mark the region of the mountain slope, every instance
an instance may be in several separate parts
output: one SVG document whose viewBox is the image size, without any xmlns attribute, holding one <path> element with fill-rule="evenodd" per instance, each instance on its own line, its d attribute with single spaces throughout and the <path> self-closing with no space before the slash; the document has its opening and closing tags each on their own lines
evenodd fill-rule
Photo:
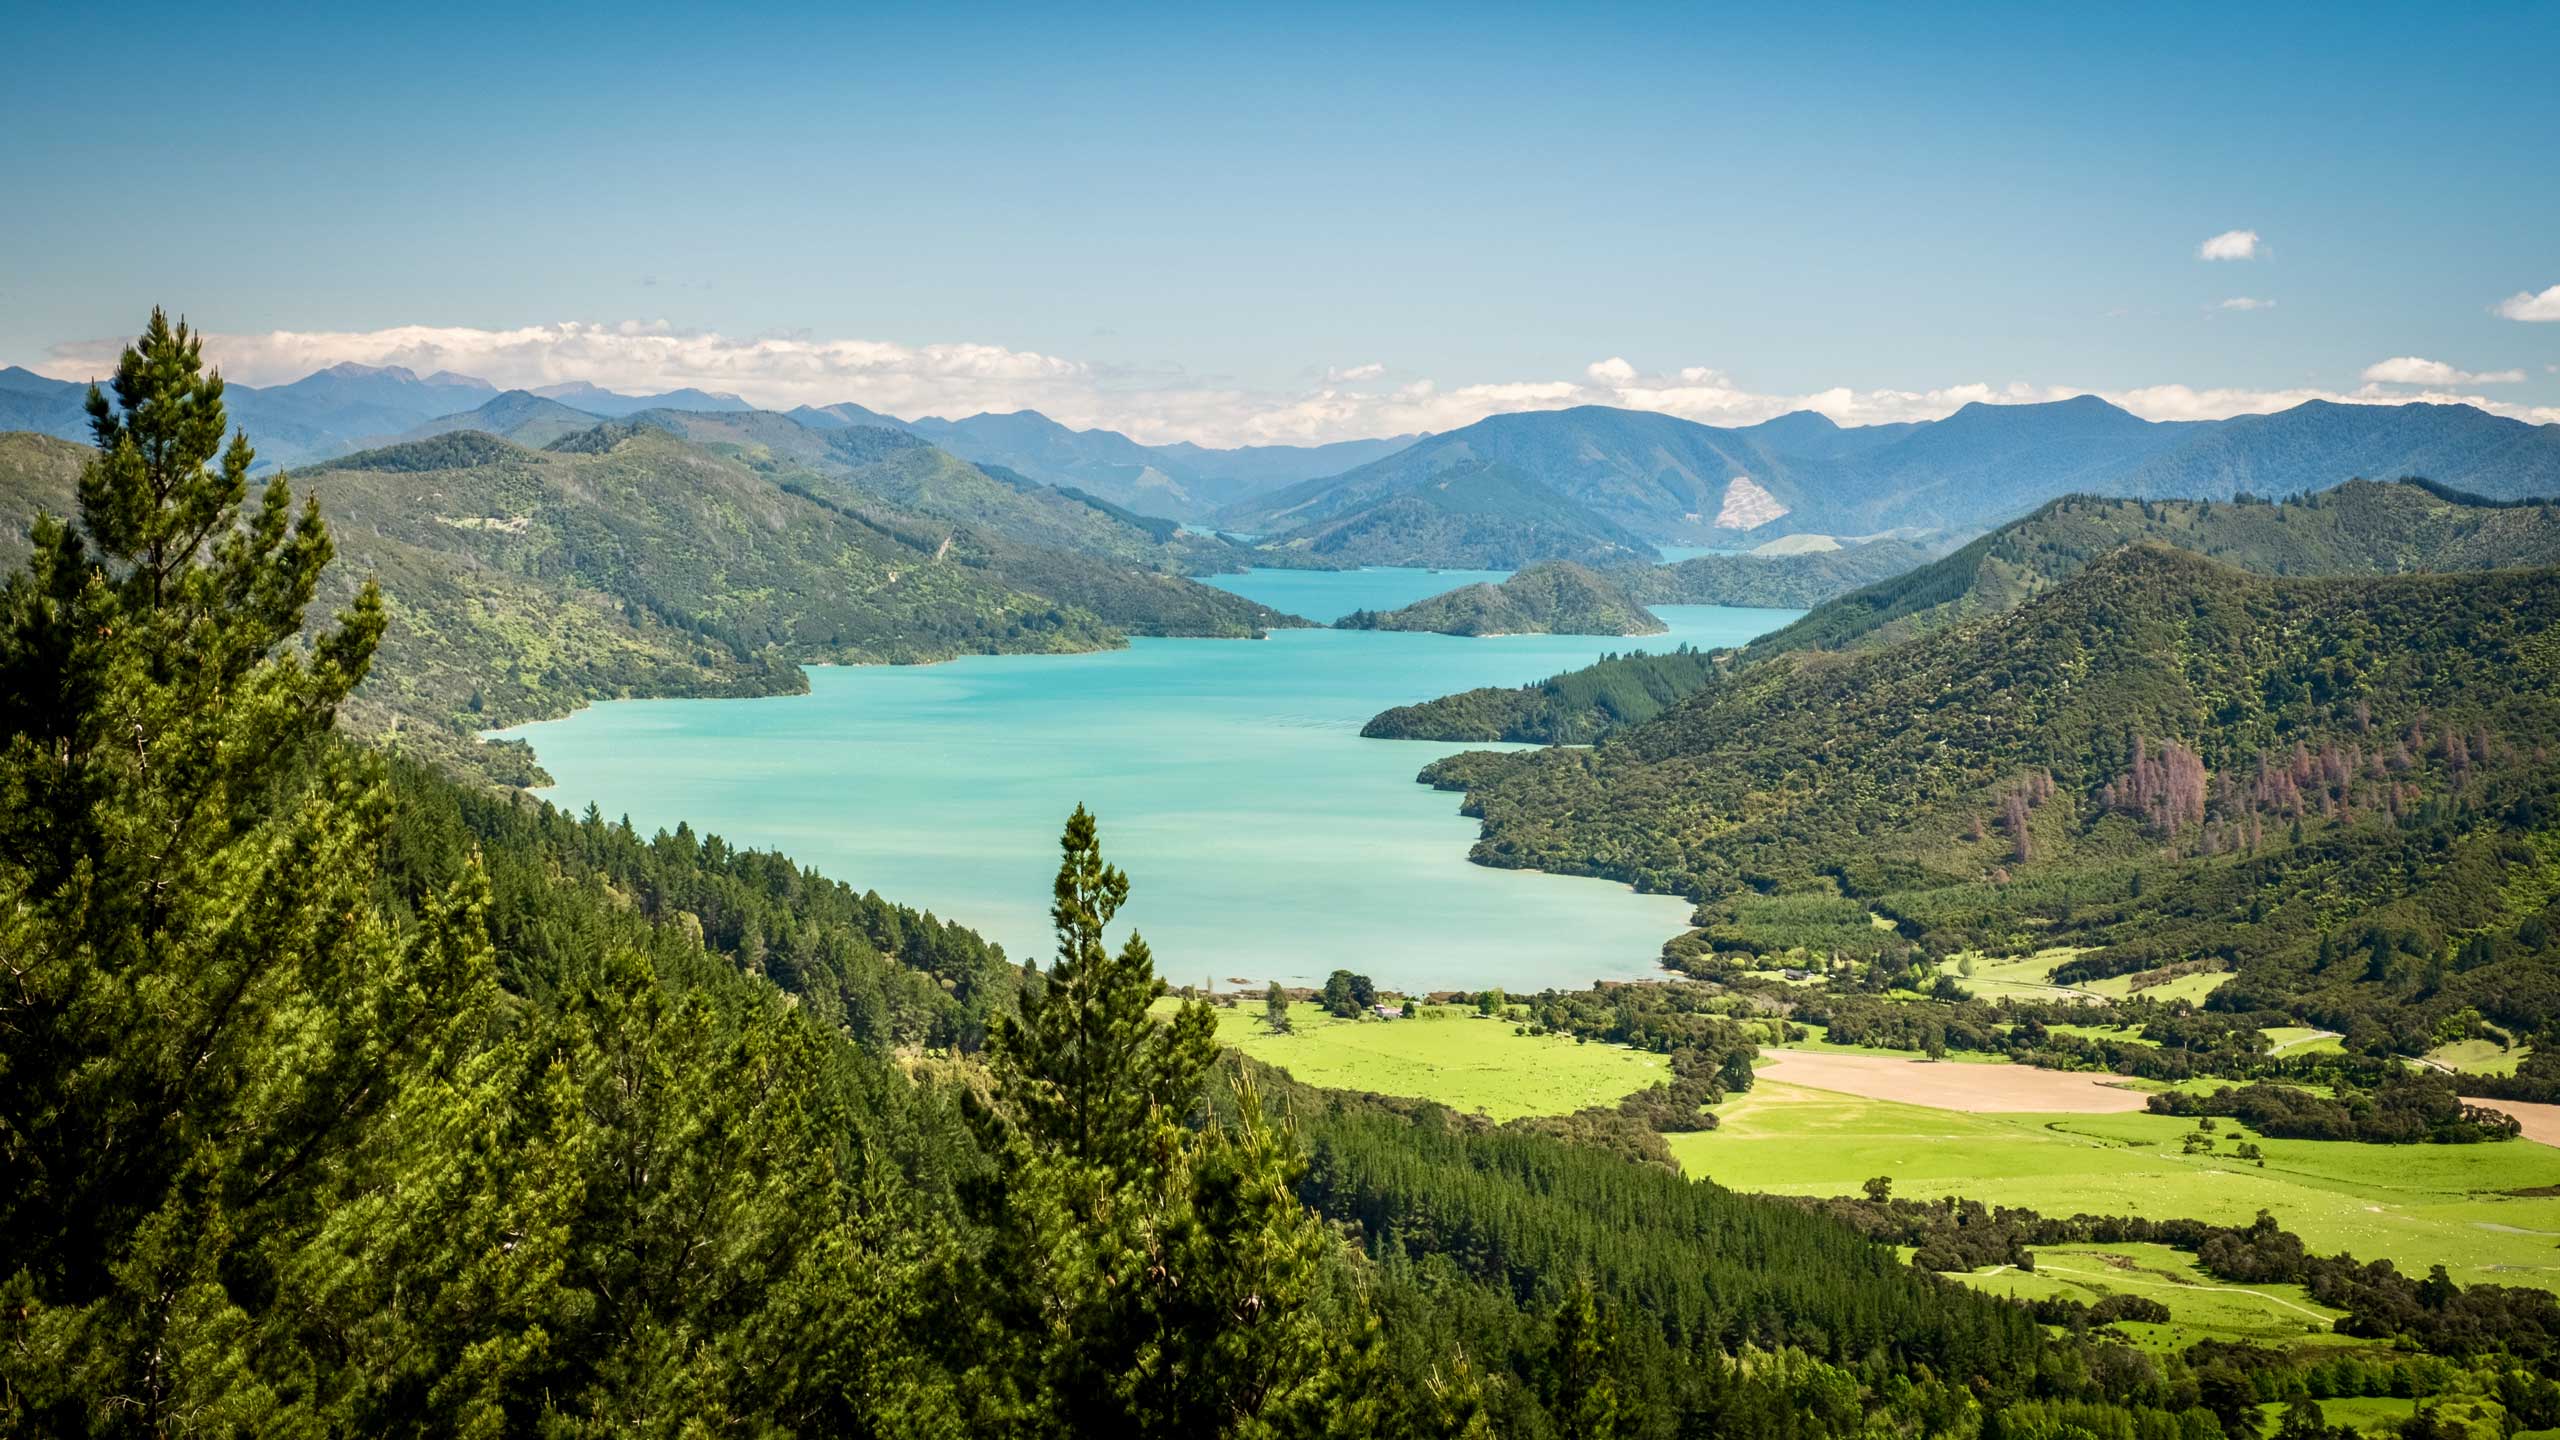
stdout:
<svg viewBox="0 0 2560 1440">
<path fill-rule="evenodd" d="M 2326 486 L 2351 477 L 2382 479 L 2418 475 L 2462 491 L 2499 500 L 2560 494 L 2560 425 L 2531 426 L 2462 405 L 2412 404 L 2393 406 L 2345 405 L 2315 400 L 2275 414 L 2244 416 L 2194 430 L 2180 445 L 2132 468 L 2110 492 L 2130 495 L 2228 498 L 2244 492 L 2266 497 Z"/>
<path fill-rule="evenodd" d="M 984 530 L 1022 545 L 1079 551 L 1131 566 L 1171 573 L 1211 573 L 1244 568 L 1233 546 L 1214 538 L 1180 533 L 1170 522 L 1154 521 L 1076 492 L 1040 484 L 999 468 L 974 465 L 913 434 L 857 424 L 816 429 L 771 412 L 646 411 L 628 420 L 672 432 L 773 474 L 796 470 L 801 481 L 842 486 L 840 498 L 858 506 L 883 504 L 935 516 Z"/>
<path fill-rule="evenodd" d="M 506 439 L 529 448 L 540 448 L 562 438 L 594 427 L 603 417 L 527 391 L 513 390 L 501 394 L 472 409 L 433 418 L 398 435 L 393 445 L 461 431 L 477 432 Z"/>
<path fill-rule="evenodd" d="M 619 418 L 646 410 L 745 411 L 757 408 L 734 394 L 709 392 L 690 387 L 662 393 L 633 395 L 611 391 L 583 380 L 536 387 L 530 393 L 599 417 Z"/>
<path fill-rule="evenodd" d="M 1931 553 L 1904 540 L 1885 539 L 1829 550 L 1773 555 L 1705 555 L 1627 573 L 1630 590 L 1648 604 L 1702 604 L 1771 608 L 1805 608 L 1857 588 L 1905 572 L 1924 562 Z"/>
<path fill-rule="evenodd" d="M 442 373 L 422 378 L 402 367 L 371 367 L 349 363 L 332 367 L 282 386 L 226 385 L 224 398 L 231 424 L 254 435 L 262 466 L 290 465 L 350 451 L 409 430 L 428 418 L 473 409 L 494 393 L 485 382 Z M 52 380 L 12 366 L 0 379 L 0 430 L 26 430 L 84 443 L 90 434 L 84 403 L 88 384 Z"/>
<path fill-rule="evenodd" d="M 2469 1004 L 2533 1031 L 2555 1018 L 2560 954 L 2535 926 L 2560 876 L 2525 879 L 2560 827 L 2560 775 L 2546 758 L 2560 739 L 2560 570 L 2332 579 L 2255 577 L 2161 545 L 2116 550 L 2015 610 L 1853 656 L 1794 653 L 1748 668 L 1590 750 L 1460 755 L 1426 769 L 1426 780 L 1468 790 L 1468 811 L 1484 819 L 1478 861 L 1600 876 L 1690 893 L 1706 902 L 1688 952 L 1752 943 L 1765 895 L 1860 896 L 1851 947 L 2093 948 L 2086 974 L 2182 963 L 2238 967 L 2240 994 L 2304 1017 L 2381 1005 L 2422 1024 Z M 2414 933 L 2419 957 L 2466 934 L 2506 934 L 2537 981 L 2519 990 L 2517 969 L 2457 975 L 2376 962 L 2327 974 L 2339 936 Z M 1895 932 L 1868 930 L 1867 911 L 1893 919 Z"/>
<path fill-rule="evenodd" d="M 1598 566 L 1655 559 L 1653 548 L 1632 533 L 1505 465 L 1468 460 L 1433 472 L 1414 488 L 1388 493 L 1262 541 L 1252 548 L 1257 563 L 1279 565 L 1515 568 L 1550 558 Z"/>
<path fill-rule="evenodd" d="M 1795 493 L 1786 465 L 1738 434 L 1656 413 L 1581 406 L 1565 410 L 1499 415 L 1418 442 L 1386 458 L 1340 475 L 1295 485 L 1230 509 L 1223 519 L 1235 529 L 1268 532 L 1329 520 L 1454 475 L 1510 473 L 1542 486 L 1569 502 L 1590 509 L 1613 525 L 1663 537 L 1712 531 L 1738 476 L 1749 477 L 1751 487 L 1775 491 L 1781 512 L 1792 507 Z"/>
<path fill-rule="evenodd" d="M 1403 448 L 1413 437 L 1347 441 L 1313 447 L 1259 446 L 1218 449 L 1187 443 L 1144 445 L 1112 430 L 1074 430 L 1032 410 L 1003 414 L 980 413 L 957 421 L 926 416 L 902 426 L 967 460 L 1004 466 L 1046 483 L 1080 487 L 1119 504 L 1188 521 L 1205 521 L 1223 508 L 1276 486 L 1341 472 Z"/>
<path fill-rule="evenodd" d="M 2466 406 L 2305 404 L 2280 413 L 2214 422 L 2150 422 L 2091 395 L 2042 404 L 1971 404 L 1936 422 L 1844 429 L 1819 416 L 1793 415 L 1741 429 L 1721 429 L 1659 414 L 1592 407 L 1499 416 L 1432 437 L 1370 466 L 1294 486 L 1231 508 L 1222 519 L 1234 529 L 1264 533 L 1346 513 L 1469 461 L 1497 462 L 1651 541 L 1810 531 L 1859 536 L 1909 529 L 1970 533 L 2005 522 L 2062 493 L 2222 499 L 2323 489 L 2352 478 L 2420 475 L 2491 499 L 2560 494 L 2560 426 L 2533 426 Z"/>
<path fill-rule="evenodd" d="M 2136 540 L 2171 545 L 2259 573 L 2275 575 L 2370 575 L 2560 563 L 2560 504 L 2481 504 L 2437 486 L 2359 481 L 2275 505 L 2066 497 L 1930 563 L 1823 603 L 1801 619 L 1745 646 L 1732 660 L 1744 666 L 1792 651 L 1872 648 L 1954 624 L 2006 612 L 2068 578 L 2100 555 Z M 1702 663 L 1637 665 L 1632 656 L 1515 690 L 1471 691 L 1381 713 L 1363 733 L 1383 738 L 1586 742 L 1624 720 L 1654 713 L 1647 704 L 1709 683 L 1719 668 Z M 1683 570 L 1729 557 L 1702 557 L 1668 569 Z M 1669 597 L 1640 585 L 1637 594 L 1655 604 Z M 1815 561 L 1855 556 L 1853 550 L 1802 558 Z"/>
<path fill-rule="evenodd" d="M 627 695 L 766 694 L 800 689 L 799 662 L 916 662 L 962 654 L 1083 650 L 1117 645 L 1127 633 L 1245 636 L 1288 618 L 1185 578 L 1030 545 L 868 499 L 860 505 L 813 471 L 765 472 L 647 425 L 618 422 L 575 434 L 540 452 L 470 429 L 359 454 L 293 475 L 296 491 L 316 497 L 333 524 L 342 589 L 378 575 L 392 610 L 383 666 L 358 694 L 347 719 L 361 733 L 401 735 L 443 759 L 490 763 L 469 741 L 471 731 L 565 712 L 589 700 Z M 0 435 L 0 501 L 14 553 L 22 553 L 25 523 L 39 507 L 66 514 L 85 448 L 35 435 Z"/>
<path fill-rule="evenodd" d="M 2560 504 L 2487 505 L 2437 486 L 2358 481 L 2275 504 L 2064 497 L 1926 566 L 1842 597 L 1746 647 L 1746 660 L 1797 649 L 1836 649 L 1891 641 L 1927 629 L 2013 608 L 2113 548 L 2142 539 L 2167 544 L 2266 575 L 2362 575 L 2560 563 Z"/>
<path fill-rule="evenodd" d="M 1541 633 L 1600 635 L 1656 634 L 1668 628 L 1633 598 L 1620 577 L 1562 561 L 1531 565 L 1498 584 L 1480 583 L 1453 590 L 1392 611 L 1357 611 L 1335 623 L 1337 629 L 1419 631 L 1465 636 Z"/>
</svg>

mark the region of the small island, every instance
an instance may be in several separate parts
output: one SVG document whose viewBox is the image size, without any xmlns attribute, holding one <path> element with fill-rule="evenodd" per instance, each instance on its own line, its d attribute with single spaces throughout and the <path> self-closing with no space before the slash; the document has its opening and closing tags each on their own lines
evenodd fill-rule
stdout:
<svg viewBox="0 0 2560 1440">
<path fill-rule="evenodd" d="M 1566 560 L 1534 564 L 1498 584 L 1477 582 L 1391 611 L 1356 611 L 1335 622 L 1336 629 L 1428 632 L 1471 637 L 1536 633 L 1631 636 L 1662 633 L 1668 628 L 1636 599 L 1620 578 Z"/>
</svg>

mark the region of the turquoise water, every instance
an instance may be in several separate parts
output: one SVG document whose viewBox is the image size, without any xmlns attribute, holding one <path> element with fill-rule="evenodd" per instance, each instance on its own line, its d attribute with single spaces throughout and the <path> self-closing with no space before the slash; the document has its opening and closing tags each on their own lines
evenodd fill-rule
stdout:
<svg viewBox="0 0 2560 1440">
<path fill-rule="evenodd" d="M 1079 801 L 1097 815 L 1107 856 L 1131 876 L 1134 897 L 1122 916 L 1146 935 L 1162 972 L 1177 982 L 1314 982 L 1344 966 L 1397 988 L 1534 988 L 1654 974 L 1659 945 L 1685 927 L 1686 904 L 1602 881 L 1487 869 L 1465 861 L 1476 823 L 1457 814 L 1458 797 L 1412 783 L 1423 763 L 1466 746 L 1360 740 L 1357 728 L 1383 707 L 1475 686 L 1525 683 L 1627 647 L 1732 646 L 1795 618 L 1794 611 L 1662 606 L 1671 634 L 1641 639 L 1533 636 L 1478 639 L 1320 630 L 1281 631 L 1262 641 L 1138 639 L 1129 650 L 1077 656 L 974 657 L 936 666 L 813 668 L 809 695 L 749 700 L 624 700 L 518 730 L 558 781 L 547 797 L 574 812 L 592 802 L 648 831 L 684 821 L 741 845 L 779 849 L 831 876 L 976 927 L 1017 957 L 1049 954 L 1047 909 L 1059 827 Z M 1221 584 L 1307 615 L 1414 599 L 1470 577 L 1371 571 L 1311 583 L 1305 571 L 1222 578 Z"/>
<path fill-rule="evenodd" d="M 1431 595 L 1481 582 L 1499 583 L 1513 572 L 1501 570 L 1440 570 L 1375 568 L 1345 571 L 1258 570 L 1239 575 L 1208 577 L 1206 582 L 1290 614 L 1328 624 L 1358 609 L 1393 610 Z"/>
</svg>

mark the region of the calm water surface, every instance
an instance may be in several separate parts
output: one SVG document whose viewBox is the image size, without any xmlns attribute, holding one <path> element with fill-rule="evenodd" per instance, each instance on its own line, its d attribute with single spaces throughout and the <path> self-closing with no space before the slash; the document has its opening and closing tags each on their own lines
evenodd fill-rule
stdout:
<svg viewBox="0 0 2560 1440">
<path fill-rule="evenodd" d="M 1049 954 L 1047 910 L 1060 824 L 1079 801 L 1097 814 L 1107 855 L 1131 876 L 1134 896 L 1121 917 L 1146 934 L 1161 972 L 1178 981 L 1314 982 L 1343 965 L 1399 988 L 1533 988 L 1653 974 L 1659 945 L 1684 927 L 1686 904 L 1601 881 L 1486 869 L 1464 860 L 1477 826 L 1457 813 L 1458 797 L 1411 783 L 1423 763 L 1466 746 L 1360 740 L 1357 729 L 1380 708 L 1476 686 L 1523 684 L 1619 649 L 1734 645 L 1795 618 L 1797 611 L 1661 606 L 1670 634 L 1640 639 L 1533 636 L 1476 639 L 1368 632 L 1282 631 L 1262 641 L 1138 639 L 1129 650 L 1088 655 L 975 657 L 936 666 L 813 668 L 810 695 L 767 699 L 620 701 L 508 733 L 530 740 L 558 783 L 547 797 L 575 812 L 592 802 L 648 831 L 684 821 L 741 845 L 779 849 L 831 876 L 976 927 L 1017 957 Z M 1499 572 L 1260 572 L 1215 582 L 1312 619 L 1395 605 Z"/>
</svg>

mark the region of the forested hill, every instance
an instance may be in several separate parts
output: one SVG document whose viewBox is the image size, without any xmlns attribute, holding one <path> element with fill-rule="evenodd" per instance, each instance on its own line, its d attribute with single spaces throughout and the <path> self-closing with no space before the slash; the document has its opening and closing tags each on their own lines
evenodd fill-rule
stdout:
<svg viewBox="0 0 2560 1440">
<path fill-rule="evenodd" d="M 1787 651 L 1884 643 L 1945 624 L 2010 609 L 2120 545 L 2145 540 L 2173 545 L 2243 569 L 2269 575 L 2361 575 L 2560 564 L 2560 502 L 2490 502 L 2415 480 L 2391 483 L 2360 480 L 2276 502 L 2106 499 L 2064 496 L 1934 562 L 1827 603 L 1795 624 L 1759 638 L 1744 653 L 1745 662 Z"/>
<path fill-rule="evenodd" d="M 1358 611 L 1336 622 L 1335 628 L 1429 632 L 1465 636 L 1541 633 L 1600 635 L 1656 634 L 1667 628 L 1630 594 L 1623 572 L 1598 572 L 1570 562 L 1546 562 L 1523 569 L 1501 582 L 1472 584 L 1390 611 Z"/>
<path fill-rule="evenodd" d="M 1626 573 L 1630 588 L 1639 599 L 1651 604 L 1702 604 L 1761 608 L 1806 609 L 1836 596 L 1906 572 L 1925 562 L 1935 552 L 1896 537 L 1831 548 L 1779 554 L 1709 554 Z"/>
<path fill-rule="evenodd" d="M 1656 560 L 1659 554 L 1634 532 L 1563 496 L 1521 470 L 1505 464 L 1469 461 L 1442 468 L 1413 486 L 1371 496 L 1313 518 L 1274 516 L 1275 523 L 1294 525 L 1255 544 L 1252 563 L 1271 566 L 1351 567 L 1365 565 L 1512 569 L 1547 559 L 1569 560 L 1596 567 Z"/>
<path fill-rule="evenodd" d="M 1543 562 L 1522 569 L 1505 582 L 1470 585 L 1387 612 L 1360 612 L 1337 622 L 1337 628 L 1416 630 L 1448 634 L 1563 633 L 1631 636 L 1658 633 L 1666 627 L 1644 607 L 1653 604 L 1690 604 L 1799 609 L 1922 563 L 1927 552 L 1904 541 L 1889 539 L 1867 544 L 1780 555 L 1706 555 L 1664 565 L 1619 567 L 1598 571 L 1570 562 Z M 1427 738 L 1509 738 L 1470 734 Z"/>
<path fill-rule="evenodd" d="M 1116 646 L 1127 633 L 1249 636 L 1288 617 L 1181 577 L 1088 554 L 1037 547 L 862 496 L 840 480 L 715 453 L 645 424 L 621 422 L 572 434 L 538 452 L 470 429 L 348 457 L 294 477 L 337 523 L 336 599 L 367 574 L 380 578 L 391 614 L 380 671 L 348 703 L 349 724 L 512 781 L 531 778 L 518 747 L 476 746 L 473 731 L 561 713 L 591 700 L 623 696 L 781 694 L 803 686 L 802 661 L 916 663 L 961 654 L 1081 650 Z M 6 558 L 23 557 L 27 524 L 38 510 L 69 514 L 81 449 L 42 436 L 0 436 Z"/>
<path fill-rule="evenodd" d="M 1240 570 L 1246 563 L 1235 547 L 1212 537 L 1195 535 L 1088 495 L 1031 481 L 1005 469 L 977 466 L 903 431 L 864 426 L 813 429 L 770 412 L 692 412 L 657 410 L 634 414 L 630 422 L 666 430 L 779 477 L 805 480 L 813 474 L 846 488 L 859 503 L 889 505 L 949 520 L 1022 544 L 1079 551 L 1142 568 L 1185 574 Z"/>
<path fill-rule="evenodd" d="M 2014 610 L 1854 655 L 1798 653 L 1751 665 L 1589 751 L 1457 755 L 1424 771 L 1426 781 L 1463 789 L 1484 826 L 1478 861 L 1611 877 L 1702 897 L 1712 921 L 1749 895 L 1780 890 L 1846 894 L 1898 924 L 1882 941 L 1948 953 L 1972 945 L 2090 945 L 2092 967 L 2200 960 L 2241 966 L 2230 995 L 2301 1013 L 2373 1000 L 2356 986 L 2384 986 L 2388 1003 L 2431 1013 L 2471 1004 L 2537 1031 L 2555 987 L 2547 886 L 2500 887 L 2508 865 L 2554 843 L 2560 800 L 2560 571 L 2545 569 L 2382 578 L 2290 579 L 2255 576 L 2153 542 L 2117 549 Z M 2384 954 L 2440 955 L 2459 933 L 2487 936 L 2479 971 L 2331 966 L 2339 940 L 2381 933 Z M 2539 967 L 2534 985 L 2513 984 L 2517 966 Z"/>
<path fill-rule="evenodd" d="M 2421 481 L 2350 483 L 2282 501 L 2146 501 L 2069 495 L 1938 559 L 1830 599 L 1798 621 L 1759 638 L 1732 658 L 1741 665 L 1804 649 L 1837 650 L 1888 643 L 1952 623 L 2002 613 L 2072 575 L 2099 555 L 2136 540 L 2164 543 L 2270 575 L 2373 575 L 2560 563 L 2560 503 L 2482 501 Z M 1707 683 L 1719 667 L 1630 656 L 1515 690 L 1472 691 L 1383 712 L 1364 733 L 1392 738 L 1584 743 Z M 1639 589 L 1658 604 L 1666 597 Z"/>
</svg>

